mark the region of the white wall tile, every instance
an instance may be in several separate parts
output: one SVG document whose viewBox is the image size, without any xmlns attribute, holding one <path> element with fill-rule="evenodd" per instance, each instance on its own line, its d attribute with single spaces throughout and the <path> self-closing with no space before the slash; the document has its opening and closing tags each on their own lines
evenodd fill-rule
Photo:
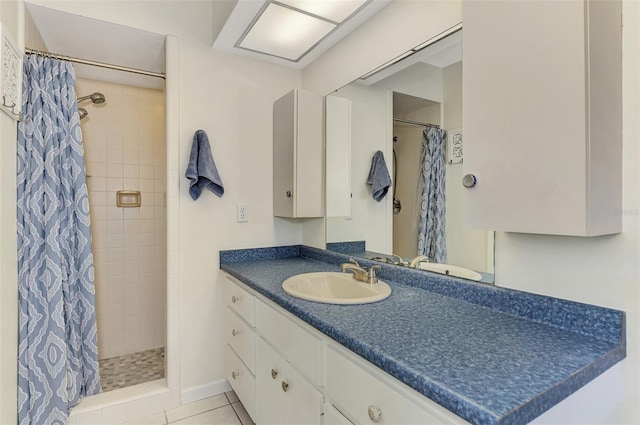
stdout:
<svg viewBox="0 0 640 425">
<path fill-rule="evenodd" d="M 106 178 L 104 177 L 88 177 L 87 182 L 90 193 L 93 191 L 106 191 Z"/>
<path fill-rule="evenodd" d="M 166 242 L 166 219 L 164 194 L 166 187 L 166 165 L 164 141 L 164 95 L 159 91 L 79 79 L 82 90 L 103 92 L 109 101 L 103 105 L 92 105 L 89 119 L 83 121 L 82 126 L 88 173 L 92 176 L 88 180 L 92 225 L 96 287 L 99 310 L 98 326 L 100 357 L 118 355 L 143 349 L 154 348 L 164 343 L 166 292 L 166 246 L 158 244 Z M 117 208 L 116 203 L 116 190 L 141 190 L 142 208 Z M 111 412 L 121 420 L 124 413 L 122 409 Z M 146 315 L 140 313 L 140 299 L 146 300 L 143 309 Z"/>
<path fill-rule="evenodd" d="M 139 165 L 139 155 L 138 148 L 137 137 L 131 137 L 129 138 L 125 137 L 125 148 L 123 154 L 123 163 L 131 165 Z"/>
<path fill-rule="evenodd" d="M 107 166 L 107 177 L 110 178 L 122 178 L 123 176 L 123 167 L 122 163 L 108 163 Z"/>
</svg>

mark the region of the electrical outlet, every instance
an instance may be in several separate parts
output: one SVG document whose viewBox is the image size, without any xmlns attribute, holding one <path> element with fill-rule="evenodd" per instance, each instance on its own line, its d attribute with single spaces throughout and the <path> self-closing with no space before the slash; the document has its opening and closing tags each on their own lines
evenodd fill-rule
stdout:
<svg viewBox="0 0 640 425">
<path fill-rule="evenodd" d="M 238 223 L 243 222 L 248 222 L 248 205 L 246 204 L 237 204 L 237 221 Z"/>
</svg>

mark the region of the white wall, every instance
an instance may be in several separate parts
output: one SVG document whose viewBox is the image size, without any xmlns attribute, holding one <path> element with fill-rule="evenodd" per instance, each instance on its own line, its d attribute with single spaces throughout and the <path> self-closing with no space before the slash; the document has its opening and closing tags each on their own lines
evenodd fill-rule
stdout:
<svg viewBox="0 0 640 425">
<path fill-rule="evenodd" d="M 211 50 L 211 1 L 132 2 L 128 1 L 55 1 L 39 0 L 32 3 L 161 34 L 174 34 L 180 39 L 180 139 L 171 142 L 179 146 L 182 171 L 176 176 L 170 176 L 170 184 L 180 181 L 180 283 L 181 317 L 180 324 L 169 323 L 169 330 L 179 326 L 181 350 L 180 382 L 183 392 L 193 388 L 205 387 L 223 378 L 222 293 L 218 254 L 220 249 L 290 244 L 300 243 L 301 231 L 299 222 L 272 218 L 271 160 L 272 136 L 272 102 L 289 90 L 302 85 L 300 72 Z M 221 198 L 205 192 L 196 203 L 188 196 L 188 182 L 183 176 L 194 132 L 201 128 L 208 132 L 215 160 L 225 186 L 225 195 Z M 236 205 L 239 201 L 249 205 L 249 223 L 235 223 Z M 3 202 L 16 203 L 8 196 Z"/>
<path fill-rule="evenodd" d="M 463 223 L 463 205 L 462 196 L 465 189 L 462 184 L 463 170 L 462 163 L 452 164 L 446 162 L 446 198 L 447 218 L 446 229 L 447 241 L 448 263 L 463 266 L 478 271 L 493 272 L 493 266 L 492 253 L 487 252 L 487 238 L 491 237 L 488 232 L 468 229 Z M 463 128 L 462 103 L 462 78 L 463 66 L 462 61 L 443 68 L 443 129 L 449 131 Z"/>
</svg>

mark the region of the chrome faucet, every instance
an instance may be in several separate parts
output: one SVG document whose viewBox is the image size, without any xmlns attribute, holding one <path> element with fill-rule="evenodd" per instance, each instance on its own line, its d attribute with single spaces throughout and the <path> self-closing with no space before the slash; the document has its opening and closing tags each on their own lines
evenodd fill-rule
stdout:
<svg viewBox="0 0 640 425">
<path fill-rule="evenodd" d="M 380 266 L 376 265 L 371 266 L 368 271 L 360 266 L 358 262 L 352 258 L 350 258 L 348 263 L 341 264 L 341 268 L 342 272 L 351 271 L 353 274 L 353 278 L 360 281 L 372 284 L 378 283 L 378 278 L 377 278 L 375 270 L 380 269 Z"/>
<path fill-rule="evenodd" d="M 429 260 L 427 256 L 423 255 L 420 255 L 416 257 L 409 262 L 409 266 L 413 268 L 418 268 L 420 263 L 423 262 L 429 262 Z"/>
</svg>

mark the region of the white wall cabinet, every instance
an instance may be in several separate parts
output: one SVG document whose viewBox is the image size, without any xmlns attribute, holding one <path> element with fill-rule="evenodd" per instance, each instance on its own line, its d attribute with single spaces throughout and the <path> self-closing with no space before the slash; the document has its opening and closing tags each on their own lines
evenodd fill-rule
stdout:
<svg viewBox="0 0 640 425">
<path fill-rule="evenodd" d="M 622 168 L 621 1 L 594 1 L 586 0 L 565 2 L 517 1 L 464 1 L 463 5 L 464 39 L 463 64 L 463 103 L 465 155 L 464 172 L 477 176 L 476 186 L 465 190 L 465 221 L 471 228 L 529 233 L 588 236 L 617 233 L 621 231 Z"/>
<path fill-rule="evenodd" d="M 273 113 L 273 216 L 291 218 L 303 218 L 322 217 L 324 213 L 324 174 L 323 170 L 324 146 L 324 121 L 322 96 L 306 90 L 296 89 L 286 94 L 274 103 Z"/>
</svg>

